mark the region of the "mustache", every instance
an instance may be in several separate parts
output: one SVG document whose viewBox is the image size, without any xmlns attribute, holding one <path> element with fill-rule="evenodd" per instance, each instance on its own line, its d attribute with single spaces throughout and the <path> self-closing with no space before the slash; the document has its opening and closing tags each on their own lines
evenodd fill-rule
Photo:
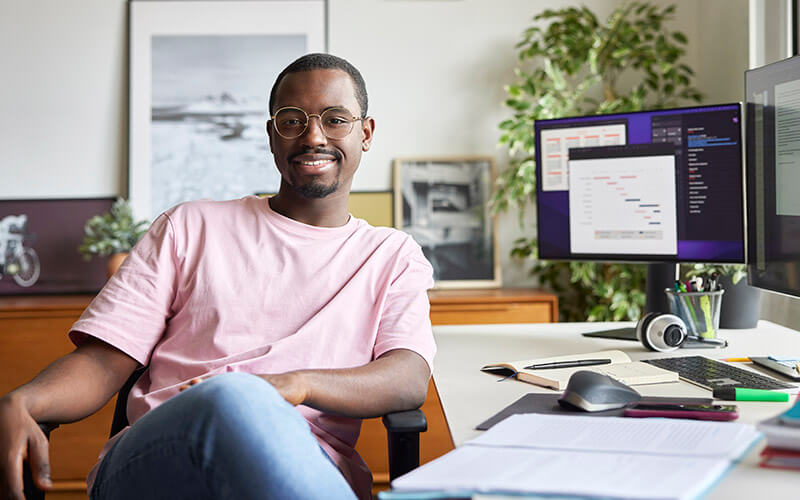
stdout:
<svg viewBox="0 0 800 500">
<path fill-rule="evenodd" d="M 323 154 L 332 156 L 338 161 L 342 160 L 342 156 L 340 152 L 335 150 L 322 148 L 306 148 L 301 151 L 290 155 L 289 154 L 288 161 L 291 162 L 298 156 L 305 154 Z"/>
</svg>

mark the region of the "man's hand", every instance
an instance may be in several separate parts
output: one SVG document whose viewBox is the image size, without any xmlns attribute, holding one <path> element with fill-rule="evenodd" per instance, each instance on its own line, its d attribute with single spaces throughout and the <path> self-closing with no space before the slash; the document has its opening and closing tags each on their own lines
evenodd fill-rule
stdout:
<svg viewBox="0 0 800 500">
<path fill-rule="evenodd" d="M 391 412 L 419 408 L 425 400 L 430 376 L 428 364 L 418 353 L 404 349 L 397 349 L 385 353 L 377 359 L 358 367 L 339 369 L 311 369 L 294 371 L 278 374 L 262 374 L 258 375 L 272 385 L 286 401 L 295 406 L 302 404 L 327 413 L 354 418 L 371 418 Z M 190 388 L 211 376 L 205 376 L 192 379 L 180 387 L 181 391 Z"/>
<path fill-rule="evenodd" d="M 294 406 L 301 404 L 305 401 L 308 395 L 308 389 L 302 377 L 301 372 L 288 372 L 280 374 L 258 375 L 263 379 L 270 383 L 279 393 L 285 400 Z M 184 391 L 214 376 L 213 374 L 208 376 L 197 377 L 180 386 L 179 390 Z"/>
<path fill-rule="evenodd" d="M 23 461 L 29 461 L 36 487 L 42 490 L 48 490 L 52 488 L 50 473 L 48 441 L 20 399 L 11 395 L 0 398 L 0 493 L 4 498 L 15 499 L 24 499 L 22 477 Z"/>
<path fill-rule="evenodd" d="M 287 372 L 287 373 L 267 375 L 259 375 L 272 385 L 286 401 L 295 406 L 302 404 L 307 400 L 309 393 L 309 389 L 301 372 Z"/>
</svg>

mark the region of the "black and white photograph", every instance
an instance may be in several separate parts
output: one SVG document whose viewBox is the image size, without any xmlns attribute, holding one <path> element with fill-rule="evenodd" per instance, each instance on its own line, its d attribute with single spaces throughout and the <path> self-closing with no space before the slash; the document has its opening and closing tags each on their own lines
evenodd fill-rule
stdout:
<svg viewBox="0 0 800 500">
<path fill-rule="evenodd" d="M 282 68 L 305 53 L 324 51 L 323 1 L 250 2 L 132 2 L 131 29 L 131 138 L 129 184 L 130 199 L 135 215 L 150 219 L 178 203 L 199 199 L 226 200 L 260 192 L 275 192 L 279 188 L 280 176 L 269 153 L 265 129 L 270 88 Z"/>
<path fill-rule="evenodd" d="M 500 287 L 499 259 L 497 254 L 494 217 L 490 214 L 488 205 L 493 179 L 494 167 L 492 158 L 475 157 L 471 158 L 429 159 L 399 159 L 394 161 L 395 219 L 398 228 L 412 235 L 434 268 L 434 278 L 438 288 L 479 287 Z"/>
</svg>

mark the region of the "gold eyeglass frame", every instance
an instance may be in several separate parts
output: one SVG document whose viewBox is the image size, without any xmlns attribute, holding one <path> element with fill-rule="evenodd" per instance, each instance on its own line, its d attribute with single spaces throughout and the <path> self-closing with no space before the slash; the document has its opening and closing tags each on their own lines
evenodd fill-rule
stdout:
<svg viewBox="0 0 800 500">
<path fill-rule="evenodd" d="M 291 137 L 287 137 L 280 132 L 278 126 L 274 125 L 275 132 L 283 138 L 289 140 L 295 139 L 304 135 L 307 131 L 312 117 L 317 117 L 320 121 L 320 127 L 323 134 L 327 139 L 339 140 L 343 139 L 353 132 L 355 121 L 363 121 L 367 117 L 359 117 L 351 115 L 351 119 L 347 122 L 351 124 L 348 132 L 341 137 L 330 137 L 326 131 L 321 119 L 321 116 L 329 111 L 339 109 L 347 111 L 347 113 L 351 113 L 350 111 L 342 107 L 329 108 L 318 114 L 310 114 L 300 107 L 292 106 L 286 106 L 278 109 L 270 118 L 275 124 L 277 114 L 284 110 L 291 109 L 300 111 L 306 116 L 306 120 L 304 128 L 298 135 Z"/>
</svg>

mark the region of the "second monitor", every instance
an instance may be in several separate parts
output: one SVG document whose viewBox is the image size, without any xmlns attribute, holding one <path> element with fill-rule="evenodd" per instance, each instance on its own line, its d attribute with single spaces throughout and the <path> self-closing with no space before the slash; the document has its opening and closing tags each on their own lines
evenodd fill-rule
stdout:
<svg viewBox="0 0 800 500">
<path fill-rule="evenodd" d="M 543 120 L 535 121 L 539 258 L 549 260 L 638 261 L 656 263 L 694 262 L 744 263 L 743 169 L 742 165 L 740 104 L 731 104 Z"/>
</svg>

